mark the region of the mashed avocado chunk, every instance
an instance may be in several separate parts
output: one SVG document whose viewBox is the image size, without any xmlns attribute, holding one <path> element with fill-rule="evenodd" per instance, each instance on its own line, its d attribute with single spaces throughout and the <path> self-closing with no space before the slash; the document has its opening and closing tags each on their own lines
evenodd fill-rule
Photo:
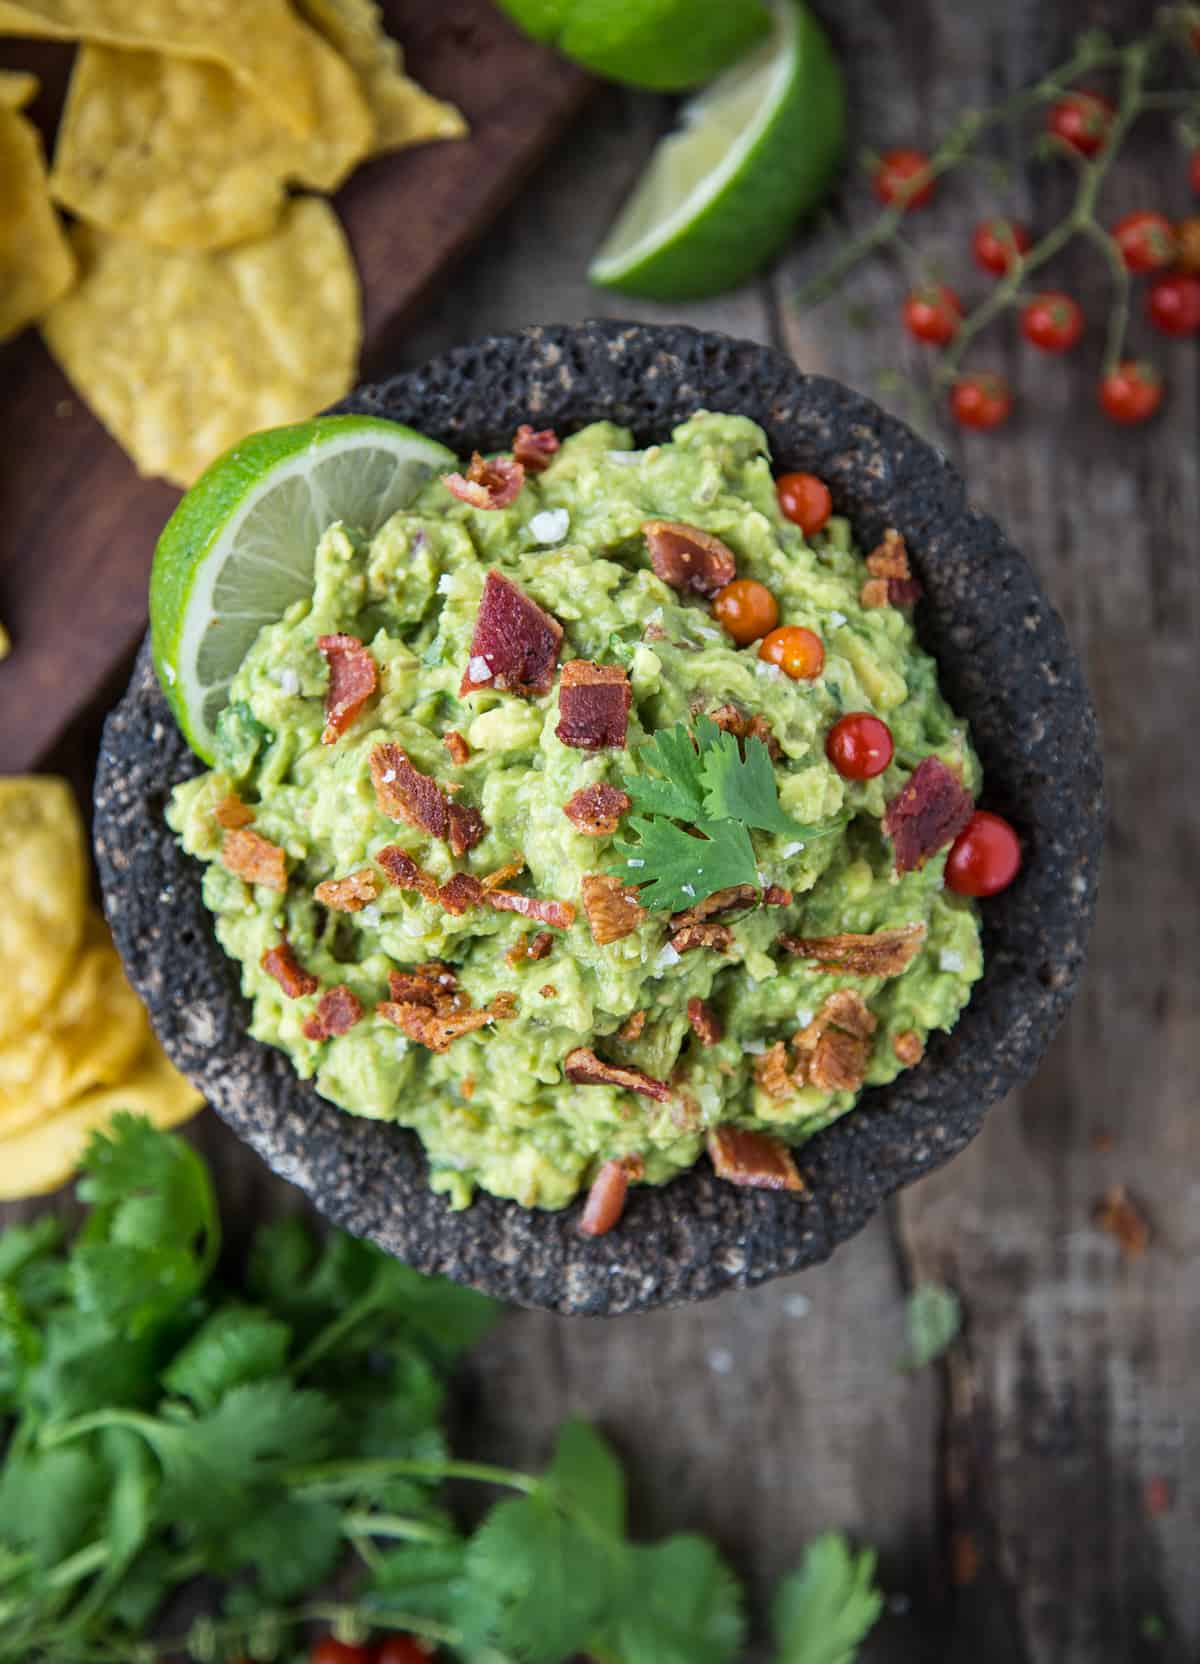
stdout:
<svg viewBox="0 0 1200 1664">
<path fill-rule="evenodd" d="M 252 1035 L 287 1052 L 300 1075 L 346 1111 L 414 1127 L 427 1150 L 433 1187 L 464 1207 L 477 1186 L 527 1206 L 561 1208 L 615 1159 L 650 1184 L 668 1180 L 697 1161 L 713 1128 L 734 1126 L 796 1144 L 851 1108 L 862 1085 L 887 1082 L 920 1057 L 928 1031 L 952 1027 L 983 967 L 975 905 L 943 887 L 946 847 L 901 873 L 882 819 L 923 760 L 937 758 L 974 794 L 980 774 L 963 722 L 949 709 L 903 605 L 882 604 L 846 521 L 835 517 L 810 540 L 780 514 L 764 433 L 745 417 L 702 413 L 677 428 L 669 442 L 635 450 L 631 433 L 599 422 L 566 439 L 503 508 L 478 508 L 435 479 L 370 540 L 337 523 L 320 538 L 313 595 L 262 631 L 238 673 L 219 725 L 218 767 L 177 787 L 167 817 L 188 851 L 205 863 L 204 898 L 253 1008 Z M 678 915 L 638 907 L 634 884 L 650 882 L 618 854 L 638 844 L 622 792 L 644 769 L 637 753 L 655 736 L 716 713 L 774 778 L 780 829 L 748 831 L 757 889 L 683 934 Z M 760 581 L 776 599 L 781 626 L 802 625 L 822 639 L 825 667 L 815 679 L 793 680 L 721 629 L 705 595 L 656 576 L 643 528 L 648 521 L 684 524 L 722 540 L 742 577 Z M 500 691 L 473 647 L 488 572 L 506 580 L 563 631 L 550 691 Z M 559 738 L 562 667 L 587 660 L 609 710 L 630 690 L 625 744 L 591 748 Z M 895 756 L 875 779 L 844 779 L 825 755 L 830 726 L 850 712 L 872 712 L 890 727 Z M 471 1020 L 439 1050 L 411 1004 L 444 997 Z M 421 820 L 386 811 L 409 768 L 437 785 Z M 899 970 L 828 938 L 902 932 Z M 353 715 L 336 735 L 325 729 L 331 676 L 356 689 Z M 597 927 L 595 897 L 605 889 L 627 908 L 621 935 Z M 569 799 L 596 785 L 609 786 L 589 827 L 564 811 Z M 589 1080 L 570 1054 L 588 1054 L 636 1084 Z M 330 1024 L 314 1016 L 330 988 L 350 1015 Z M 821 1030 L 842 1007 L 859 1015 L 833 1021 L 823 1066 L 811 1064 Z M 270 956 L 286 942 L 300 982 Z M 285 881 L 270 864 L 265 848 L 283 851 Z"/>
</svg>

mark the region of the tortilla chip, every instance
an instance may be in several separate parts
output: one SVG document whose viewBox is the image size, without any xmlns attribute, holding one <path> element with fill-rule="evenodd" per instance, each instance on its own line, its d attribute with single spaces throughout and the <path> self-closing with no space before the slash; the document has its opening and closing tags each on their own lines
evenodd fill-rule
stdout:
<svg viewBox="0 0 1200 1664">
<path fill-rule="evenodd" d="M 11 643 L 9 635 L 4 625 L 0 622 L 0 661 L 7 657 L 11 649 Z"/>
<path fill-rule="evenodd" d="M 129 984 L 102 915 L 92 909 L 85 928 L 82 952 L 68 971 L 57 996 L 35 1025 L 0 1047 L 0 1138 L 8 1137 L 61 1110 L 87 1089 L 117 1084 L 147 1046 L 152 1031 L 144 1008 Z"/>
<path fill-rule="evenodd" d="M 53 309 L 42 327 L 50 349 L 78 390 L 144 474 L 160 474 L 186 487 L 216 457 L 251 431 L 302 420 L 343 396 L 353 386 L 361 329 L 358 279 L 342 229 L 328 203 L 309 197 L 292 200 L 275 232 L 263 239 L 218 253 L 189 253 L 153 248 L 80 225 L 72 233 L 83 273 L 79 286 Z"/>
<path fill-rule="evenodd" d="M 298 0 L 300 10 L 355 70 L 365 91 L 376 129 L 372 154 L 430 141 L 464 136 L 469 130 L 460 112 L 452 105 L 432 97 L 404 73 L 401 47 L 386 31 L 376 0 Z"/>
<path fill-rule="evenodd" d="M 99 46 L 83 46 L 77 58 L 57 142 L 50 188 L 56 199 L 86 221 L 113 232 L 173 248 L 207 250 L 229 246 L 270 232 L 282 214 L 289 182 L 332 192 L 369 153 L 374 127 L 355 74 L 315 31 L 300 23 L 317 102 L 318 126 L 310 138 L 300 139 L 278 124 L 260 101 L 249 98 L 227 70 L 217 64 Z"/>
<path fill-rule="evenodd" d="M 73 794 L 64 781 L 49 777 L 14 777 L 0 781 L 0 1044 L 31 1029 L 56 996 L 78 952 L 83 935 L 87 892 L 86 852 L 82 822 Z"/>
<path fill-rule="evenodd" d="M 303 137 L 316 129 L 317 109 L 301 32 L 286 0 L 113 0 L 0 0 L 0 34 L 66 40 L 78 40 L 221 63 L 294 133 Z"/>
<path fill-rule="evenodd" d="M 36 128 L 17 111 L 36 93 L 36 78 L 15 73 L 0 76 L 0 342 L 17 333 L 50 308 L 70 287 L 75 275 L 75 260 L 50 200 L 42 144 Z"/>
<path fill-rule="evenodd" d="M 0 1202 L 46 1194 L 68 1181 L 76 1172 L 93 1131 L 107 1128 L 121 1110 L 144 1115 L 157 1127 L 167 1129 L 187 1120 L 203 1106 L 202 1096 L 169 1061 L 154 1038 L 123 1083 L 86 1092 L 61 1111 L 15 1136 L 0 1138 Z"/>
</svg>

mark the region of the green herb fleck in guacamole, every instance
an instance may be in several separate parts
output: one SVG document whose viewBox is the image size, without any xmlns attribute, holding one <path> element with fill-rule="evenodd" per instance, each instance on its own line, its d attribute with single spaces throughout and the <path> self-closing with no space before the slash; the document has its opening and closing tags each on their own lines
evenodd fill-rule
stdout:
<svg viewBox="0 0 1200 1664">
<path fill-rule="evenodd" d="M 744 417 L 700 413 L 665 442 L 637 451 L 630 432 L 599 422 L 552 447 L 516 446 L 529 468 L 507 507 L 476 507 L 437 479 L 369 541 L 337 523 L 319 541 L 313 595 L 262 631 L 238 673 L 219 725 L 219 766 L 177 788 L 167 816 L 188 851 L 205 862 L 204 897 L 253 1007 L 252 1035 L 287 1051 L 299 1074 L 346 1111 L 412 1126 L 425 1143 L 433 1187 L 465 1207 L 477 1186 L 532 1207 L 560 1208 L 605 1172 L 660 1184 L 692 1165 L 708 1144 L 718 1171 L 738 1182 L 795 1183 L 787 1149 L 851 1108 L 862 1085 L 887 1082 L 920 1058 L 928 1031 L 952 1027 L 983 967 L 975 905 L 942 885 L 949 834 L 916 866 L 898 852 L 935 810 L 899 826 L 896 804 L 922 762 L 954 791 L 976 794 L 980 773 L 964 726 L 939 693 L 935 663 L 916 643 L 903 583 L 887 597 L 897 539 L 868 570 L 844 519 L 832 518 L 810 539 L 780 514 L 763 431 Z M 723 631 L 709 602 L 726 556 L 776 599 L 780 627 L 803 626 L 824 645 L 821 674 L 795 680 Z M 841 716 L 861 711 L 887 723 L 895 755 L 875 778 L 846 778 L 826 756 L 827 735 Z M 652 555 L 645 527 L 655 521 L 710 535 L 695 546 L 726 551 L 709 572 Z M 509 496 L 516 474 L 507 460 L 477 465 L 455 489 L 485 500 Z M 492 638 L 528 661 L 506 668 Z M 703 877 L 709 859 L 727 875 L 716 888 Z"/>
</svg>

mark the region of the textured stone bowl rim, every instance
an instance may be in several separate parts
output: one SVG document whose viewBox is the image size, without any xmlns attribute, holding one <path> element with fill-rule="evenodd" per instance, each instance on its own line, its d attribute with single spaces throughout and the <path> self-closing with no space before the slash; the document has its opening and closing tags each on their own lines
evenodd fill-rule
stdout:
<svg viewBox="0 0 1200 1664">
<path fill-rule="evenodd" d="M 1081 964 L 1094 901 L 1104 809 L 1095 723 L 1080 667 L 1033 572 L 992 520 L 969 509 L 961 480 L 942 455 L 864 397 L 755 344 L 687 328 L 601 322 L 489 338 L 351 395 L 338 409 L 394 417 L 464 452 L 503 446 L 520 420 L 570 431 L 601 417 L 632 427 L 640 445 L 659 439 L 698 408 L 743 412 L 767 428 L 776 471 L 803 466 L 826 479 L 864 547 L 893 524 L 906 536 L 927 590 L 917 620 L 954 707 L 968 718 L 985 768 L 984 802 L 1014 820 L 1027 844 L 1027 867 L 1011 891 L 985 905 L 985 974 L 953 1034 L 934 1036 L 924 1061 L 888 1087 L 869 1090 L 854 1110 L 800 1149 L 808 1196 L 743 1190 L 717 1181 L 705 1162 L 663 1188 L 635 1188 L 619 1228 L 595 1242 L 578 1235 L 579 1203 L 559 1213 L 531 1211 L 486 1195 L 457 1215 L 428 1189 L 420 1142 L 407 1130 L 345 1115 L 297 1079 L 284 1055 L 247 1037 L 248 1008 L 200 901 L 200 866 L 180 854 L 160 815 L 169 787 L 197 767 L 173 727 L 144 647 L 131 687 L 108 721 L 96 783 L 96 844 L 106 907 L 126 965 L 168 1052 L 238 1135 L 336 1222 L 426 1271 L 446 1273 L 515 1303 L 572 1313 L 612 1314 L 709 1297 L 823 1261 L 896 1189 L 942 1164 L 976 1135 L 988 1106 L 1031 1075 L 1069 1002 Z"/>
</svg>

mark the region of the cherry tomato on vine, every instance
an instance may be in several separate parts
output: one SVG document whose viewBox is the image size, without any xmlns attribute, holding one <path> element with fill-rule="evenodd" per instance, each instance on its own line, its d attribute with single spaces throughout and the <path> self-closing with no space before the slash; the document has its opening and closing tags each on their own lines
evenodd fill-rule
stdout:
<svg viewBox="0 0 1200 1664">
<path fill-rule="evenodd" d="M 429 1664 L 430 1656 L 410 1635 L 396 1633 L 387 1637 L 377 1649 L 374 1659 L 374 1664 Z"/>
<path fill-rule="evenodd" d="M 951 847 L 945 867 L 945 882 L 948 888 L 960 894 L 978 897 L 991 896 L 1008 887 L 1016 877 L 1021 865 L 1020 843 L 1014 830 L 1006 820 L 986 810 L 976 810 L 965 828 Z"/>
<path fill-rule="evenodd" d="M 817 476 L 804 472 L 792 472 L 780 476 L 776 483 L 777 497 L 781 511 L 785 517 L 800 527 L 807 537 L 813 535 L 823 527 L 832 513 L 832 498 L 827 486 Z"/>
<path fill-rule="evenodd" d="M 1068 352 L 1079 340 L 1084 330 L 1084 316 L 1077 302 L 1064 292 L 1050 291 L 1038 295 L 1027 303 L 1021 312 L 1021 326 L 1026 339 L 1041 350 L 1050 353 Z"/>
<path fill-rule="evenodd" d="M 1174 229 L 1177 252 L 1177 262 L 1179 269 L 1185 272 L 1200 275 L 1200 215 L 1188 217 L 1176 223 Z"/>
<path fill-rule="evenodd" d="M 1090 90 L 1080 89 L 1068 94 L 1052 106 L 1047 118 L 1048 131 L 1083 156 L 1090 157 L 1100 149 L 1107 138 L 1114 112 L 1112 104 L 1102 95 Z"/>
<path fill-rule="evenodd" d="M 910 293 L 905 302 L 903 310 L 904 323 L 910 334 L 919 341 L 941 345 L 948 343 L 957 332 L 963 317 L 962 303 L 956 292 L 945 285 L 933 285 Z"/>
<path fill-rule="evenodd" d="M 332 1636 L 326 1636 L 315 1644 L 310 1655 L 310 1664 L 373 1664 L 373 1649 L 366 1645 L 352 1645 L 339 1641 Z"/>
<path fill-rule="evenodd" d="M 1188 336 L 1200 332 L 1200 277 L 1186 272 L 1174 272 L 1162 275 L 1155 279 L 1147 295 L 1147 309 L 1151 322 L 1163 333 L 1178 336 Z"/>
<path fill-rule="evenodd" d="M 888 205 L 897 204 L 908 210 L 922 206 L 931 201 L 935 188 L 935 179 L 929 174 L 929 158 L 924 152 L 915 149 L 901 148 L 886 152 L 879 160 L 873 175 L 873 189 L 878 199 Z"/>
<path fill-rule="evenodd" d="M 985 372 L 962 375 L 955 384 L 951 396 L 952 414 L 961 427 L 988 431 L 1002 425 L 1009 419 L 1013 405 L 1013 398 L 1007 383 L 1001 376 Z"/>
<path fill-rule="evenodd" d="M 772 631 L 761 642 L 758 657 L 779 667 L 790 678 L 796 680 L 810 680 L 820 675 L 824 665 L 825 653 L 822 641 L 813 631 L 801 626 L 786 626 Z"/>
<path fill-rule="evenodd" d="M 751 579 L 736 579 L 718 591 L 712 602 L 713 615 L 738 645 L 744 647 L 770 633 L 778 625 L 779 611 L 774 595 L 763 584 Z"/>
<path fill-rule="evenodd" d="M 863 780 L 882 774 L 892 760 L 894 747 L 891 731 L 885 722 L 868 712 L 854 712 L 841 717 L 830 730 L 826 742 L 826 754 L 838 773 L 845 778 Z"/>
<path fill-rule="evenodd" d="M 1145 273 L 1170 264 L 1175 257 L 1176 249 L 1175 237 L 1171 224 L 1164 215 L 1155 211 L 1141 211 L 1125 216 L 1112 229 L 1112 236 L 1117 243 L 1128 269 L 1136 273 Z"/>
<path fill-rule="evenodd" d="M 1100 403 L 1111 420 L 1124 425 L 1134 425 L 1145 421 L 1154 414 L 1161 402 L 1164 390 L 1161 376 L 1153 366 L 1141 361 L 1127 360 L 1103 377 L 1099 386 Z"/>
<path fill-rule="evenodd" d="M 976 225 L 972 241 L 973 254 L 976 262 L 982 269 L 997 275 L 1004 275 L 1012 265 L 1015 254 L 1023 255 L 1031 247 L 1032 239 L 1029 229 L 1023 223 L 1002 218 L 993 218 Z"/>
</svg>

